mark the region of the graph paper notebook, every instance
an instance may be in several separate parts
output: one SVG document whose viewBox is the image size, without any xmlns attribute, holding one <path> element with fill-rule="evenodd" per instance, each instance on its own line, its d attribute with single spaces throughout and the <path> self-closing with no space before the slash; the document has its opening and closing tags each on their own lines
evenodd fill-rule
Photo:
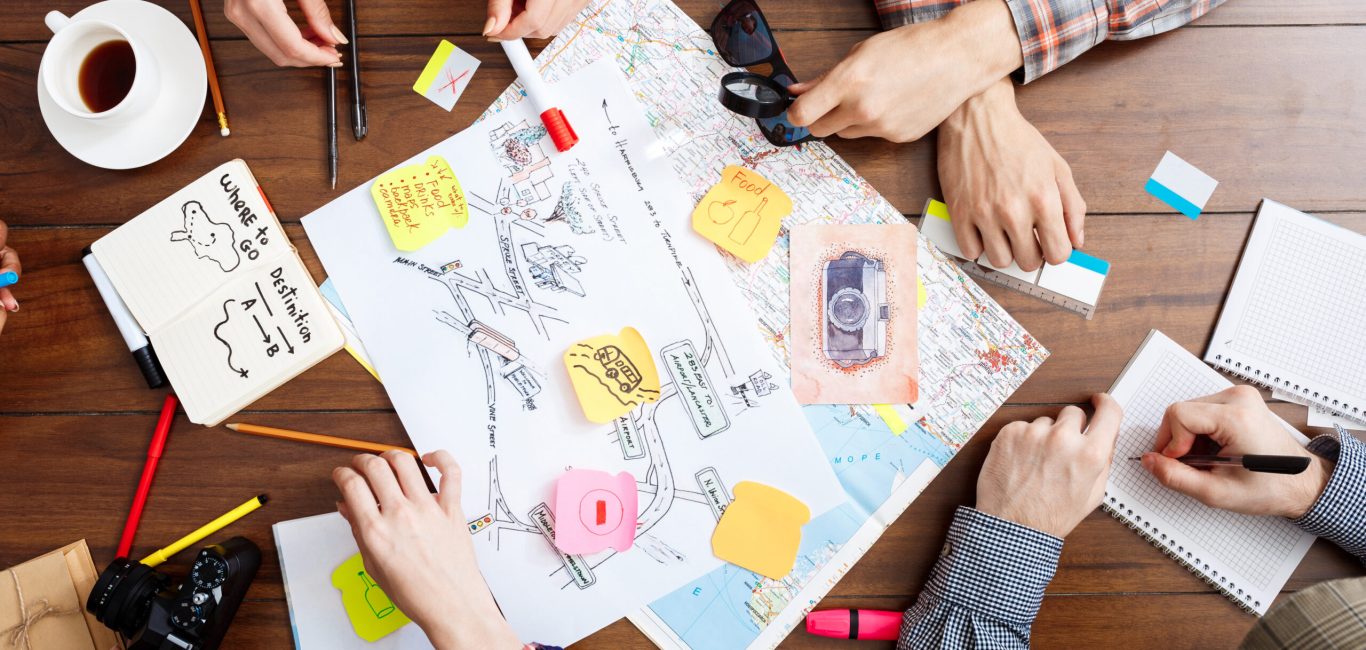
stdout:
<svg viewBox="0 0 1366 650">
<path fill-rule="evenodd" d="M 1138 463 L 1128 459 L 1151 450 L 1164 412 L 1170 404 L 1218 392 L 1233 385 L 1160 331 L 1152 330 L 1109 391 L 1125 410 L 1102 507 L 1143 537 L 1245 609 L 1263 615 L 1315 539 L 1280 517 L 1243 515 L 1212 508 L 1162 486 Z"/>
<path fill-rule="evenodd" d="M 1215 367 L 1290 396 L 1293 401 L 1321 407 L 1358 422 L 1366 422 L 1366 306 L 1366 237 L 1268 199 L 1263 200 L 1205 359 Z"/>
</svg>

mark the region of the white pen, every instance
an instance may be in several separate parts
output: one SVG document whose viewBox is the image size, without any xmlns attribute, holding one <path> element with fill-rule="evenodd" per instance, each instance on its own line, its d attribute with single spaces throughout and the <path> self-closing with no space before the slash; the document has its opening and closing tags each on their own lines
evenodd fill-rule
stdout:
<svg viewBox="0 0 1366 650">
<path fill-rule="evenodd" d="M 149 340 L 113 286 L 111 281 L 92 253 L 87 249 L 82 260 L 144 377 L 149 388 L 157 388 L 167 385 L 167 380 L 157 360 Z"/>
<path fill-rule="evenodd" d="M 523 40 L 519 38 L 500 42 L 512 65 L 529 99 L 533 104 L 558 151 L 567 151 L 578 142 L 578 137 L 561 110 L 554 105 L 553 94 L 539 73 Z"/>
</svg>

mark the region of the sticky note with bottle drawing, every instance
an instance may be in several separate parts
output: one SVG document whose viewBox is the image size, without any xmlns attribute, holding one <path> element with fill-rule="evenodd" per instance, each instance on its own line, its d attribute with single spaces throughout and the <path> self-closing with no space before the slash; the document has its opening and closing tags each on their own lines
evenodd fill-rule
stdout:
<svg viewBox="0 0 1366 650">
<path fill-rule="evenodd" d="M 658 400 L 660 395 L 660 379 L 650 351 L 640 333 L 634 327 L 625 327 L 617 334 L 609 334 L 582 340 L 572 345 L 564 354 L 564 362 L 576 394 L 587 418 L 593 423 L 609 423 L 642 404 Z"/>
<path fill-rule="evenodd" d="M 411 621 L 389 598 L 375 582 L 365 569 L 361 554 L 355 553 L 332 572 L 331 582 L 341 593 L 342 604 L 357 636 L 369 642 L 373 642 L 399 629 Z"/>
<path fill-rule="evenodd" d="M 800 543 L 802 526 L 810 519 L 810 510 L 805 504 L 781 490 L 767 485 L 743 480 L 733 488 L 734 500 L 725 510 L 712 536 L 713 553 L 721 559 L 774 580 L 780 580 L 792 570 Z"/>
<path fill-rule="evenodd" d="M 566 554 L 575 555 L 596 553 L 610 548 L 620 552 L 628 550 L 633 544 L 638 511 L 638 496 L 635 478 L 629 473 L 624 471 L 614 475 L 607 472 L 583 469 L 572 469 L 557 478 L 554 497 L 556 524 L 554 545 Z"/>
<path fill-rule="evenodd" d="M 452 228 L 463 228 L 468 221 L 468 205 L 460 184 L 448 162 L 440 156 L 431 156 L 423 163 L 399 167 L 379 176 L 371 185 L 371 195 L 395 247 L 402 251 L 415 251 L 432 242 Z"/>
<path fill-rule="evenodd" d="M 701 235 L 739 258 L 751 263 L 762 260 L 771 249 L 779 233 L 782 219 L 792 212 L 792 201 L 782 190 L 758 173 L 740 166 L 731 165 L 722 170 L 720 181 L 705 194 L 694 210 L 692 216 L 692 227 Z"/>
</svg>

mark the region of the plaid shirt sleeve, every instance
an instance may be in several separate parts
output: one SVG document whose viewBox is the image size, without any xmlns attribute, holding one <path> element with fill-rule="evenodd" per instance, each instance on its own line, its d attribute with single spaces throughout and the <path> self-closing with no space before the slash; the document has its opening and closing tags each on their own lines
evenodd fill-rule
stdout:
<svg viewBox="0 0 1366 650">
<path fill-rule="evenodd" d="M 1029 83 L 1068 62 L 1107 39 L 1133 40 L 1175 29 L 1205 14 L 1225 0 L 1004 0 L 1011 11 L 1020 40 L 1024 64 L 1017 76 L 1022 83 Z M 890 29 L 908 24 L 930 21 L 941 17 L 967 0 L 874 0 L 883 28 Z"/>
<path fill-rule="evenodd" d="M 1292 522 L 1307 532 L 1331 541 L 1366 563 L 1366 445 L 1338 426 L 1336 435 L 1321 435 L 1310 442 L 1309 449 L 1320 456 L 1337 459 L 1329 482 L 1315 503 L 1305 515 Z"/>
<path fill-rule="evenodd" d="M 904 614 L 898 642 L 898 650 L 930 648 L 1028 648 L 1031 628 L 1043 598 L 1044 590 L 1054 575 L 1064 541 L 1048 534 L 965 507 L 959 507 L 950 528 L 940 557 L 914 606 Z"/>
</svg>

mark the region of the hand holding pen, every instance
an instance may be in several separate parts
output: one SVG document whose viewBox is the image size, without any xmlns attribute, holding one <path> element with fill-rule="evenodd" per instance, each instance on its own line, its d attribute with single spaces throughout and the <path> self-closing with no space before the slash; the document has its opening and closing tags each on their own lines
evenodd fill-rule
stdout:
<svg viewBox="0 0 1366 650">
<path fill-rule="evenodd" d="M 1254 515 L 1274 515 L 1293 518 L 1300 517 L 1311 508 L 1327 484 L 1332 472 L 1331 463 L 1302 447 L 1284 424 L 1270 412 L 1257 390 L 1247 386 L 1237 386 L 1213 395 L 1171 405 L 1165 413 L 1153 450 L 1141 456 L 1142 464 L 1164 486 L 1194 498 L 1208 506 Z M 1252 471 L 1230 464 L 1235 457 L 1242 466 L 1250 455 L 1255 466 L 1266 468 L 1264 456 L 1296 457 L 1304 460 L 1271 460 L 1271 464 L 1290 470 L 1290 465 L 1306 464 L 1305 470 L 1292 474 Z M 1230 459 L 1219 461 L 1189 455 L 1199 439 L 1206 436 L 1221 448 L 1215 458 Z M 1202 470 L 1194 466 L 1197 462 L 1210 468 Z"/>
</svg>

